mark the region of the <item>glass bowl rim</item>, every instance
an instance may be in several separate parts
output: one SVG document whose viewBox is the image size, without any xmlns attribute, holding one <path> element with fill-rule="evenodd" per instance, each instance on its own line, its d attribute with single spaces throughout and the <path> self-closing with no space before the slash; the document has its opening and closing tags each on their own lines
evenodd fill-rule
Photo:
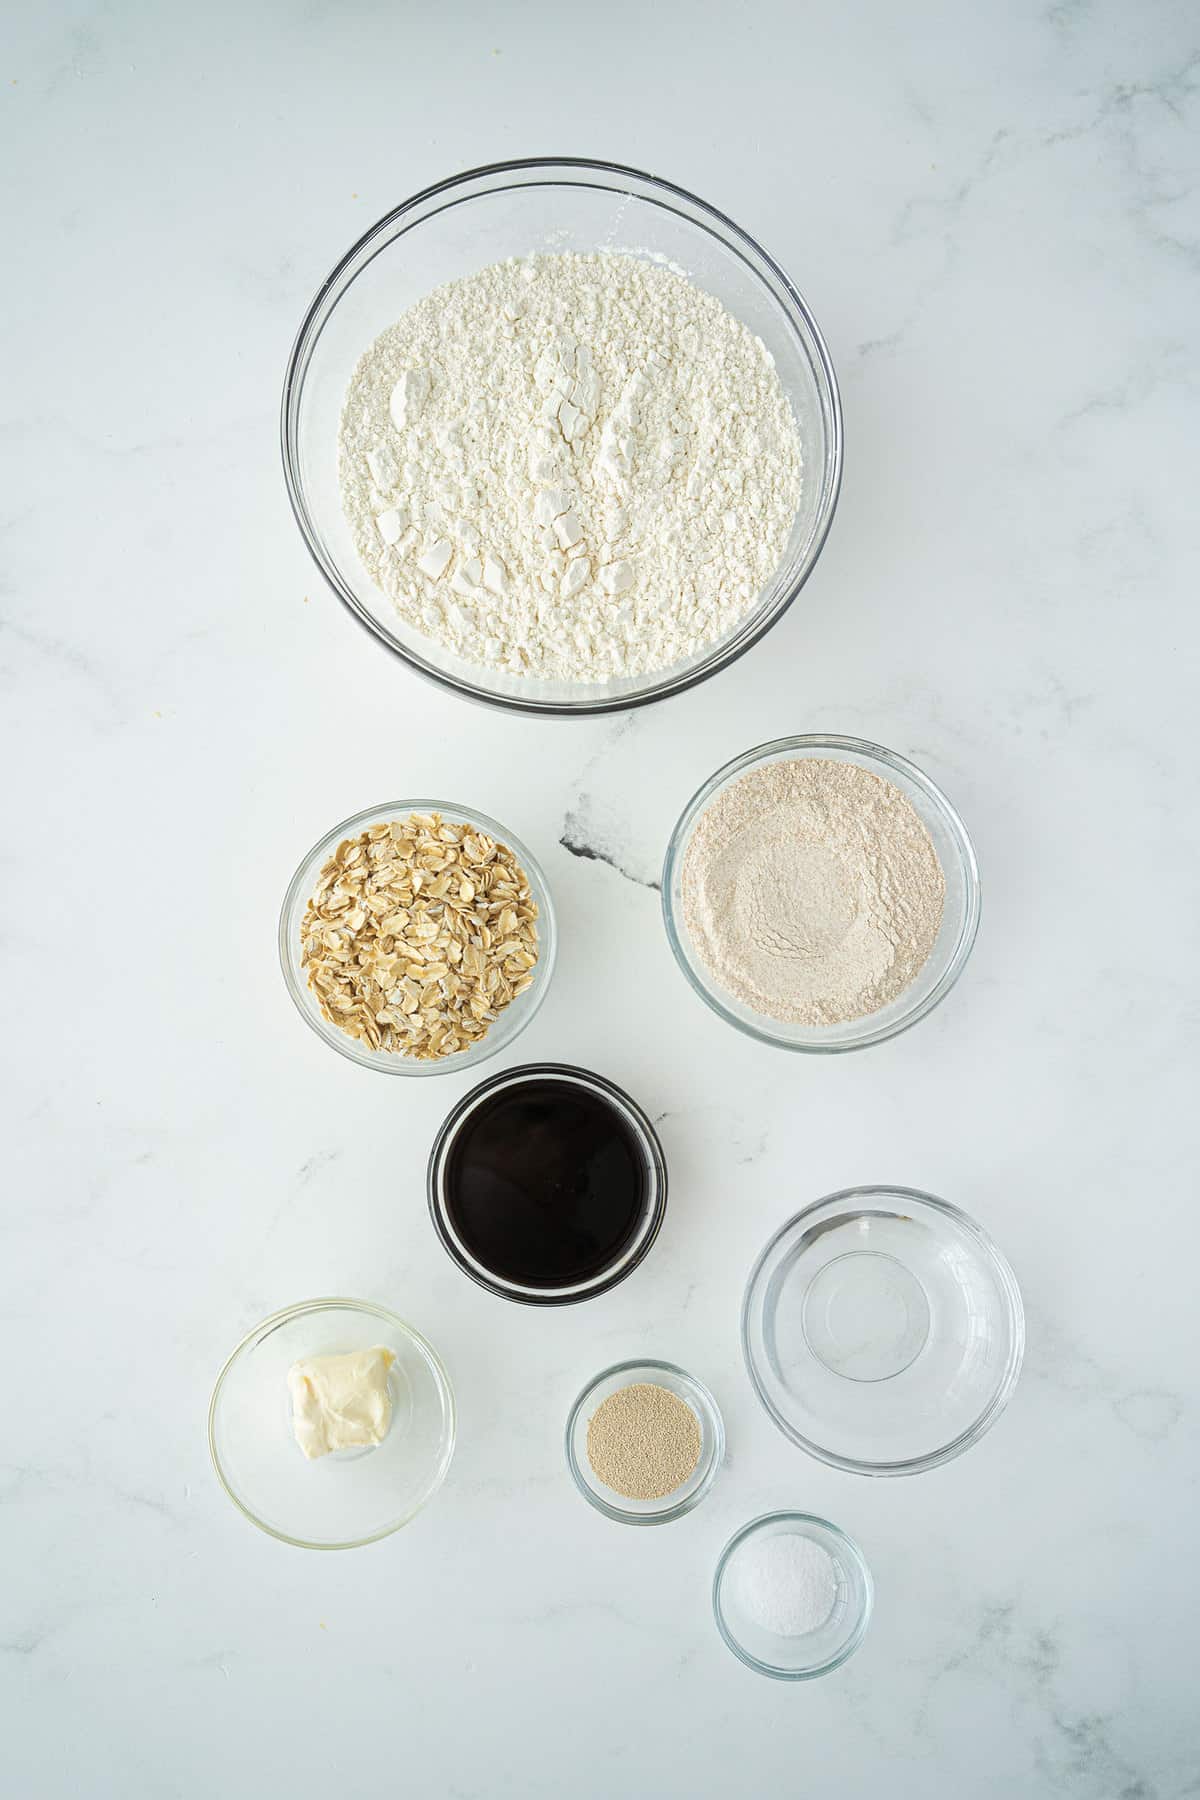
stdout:
<svg viewBox="0 0 1200 1800">
<path fill-rule="evenodd" d="M 465 699 L 519 715 L 550 717 L 589 717 L 628 711 L 686 692 L 729 666 L 756 645 L 792 606 L 817 564 L 837 510 L 843 474 L 844 420 L 838 381 L 829 349 L 813 314 L 791 278 L 755 238 L 720 209 L 681 186 L 630 165 L 589 158 L 537 156 L 480 165 L 442 179 L 413 194 L 375 221 L 336 262 L 305 311 L 288 357 L 280 409 L 280 441 L 285 484 L 291 509 L 306 548 L 323 580 L 353 619 L 381 646 L 422 677 Z M 644 184 L 654 204 L 680 201 L 703 216 L 688 220 L 722 241 L 728 240 L 761 285 L 769 286 L 753 259 L 759 259 L 787 301 L 781 308 L 790 327 L 811 352 L 823 407 L 829 414 L 820 477 L 827 496 L 802 567 L 775 604 L 749 632 L 742 626 L 686 675 L 656 680 L 640 692 L 590 700 L 548 701 L 500 695 L 438 667 L 389 633 L 341 582 L 337 568 L 319 546 L 310 518 L 298 449 L 298 409 L 309 362 L 350 271 L 377 238 L 381 240 L 363 266 L 394 240 L 392 229 L 409 214 L 444 195 L 503 175 L 515 178 L 507 184 L 482 190 L 490 195 L 534 184 L 518 178 L 541 170 L 550 176 L 542 185 L 603 185 L 582 177 L 603 176 Z M 565 171 L 581 178 L 577 183 L 554 178 L 553 171 Z M 799 315 L 804 331 L 797 334 L 795 315 Z"/>
<path fill-rule="evenodd" d="M 979 1441 L 1004 1412 L 1014 1392 L 1023 1364 L 1026 1337 L 1024 1307 L 1018 1280 L 1008 1260 L 987 1231 L 960 1208 L 923 1190 L 882 1183 L 861 1185 L 832 1192 L 796 1212 L 775 1231 L 754 1261 L 743 1294 L 740 1321 L 740 1335 L 743 1358 L 754 1392 L 767 1415 L 788 1440 L 819 1461 L 845 1472 L 879 1478 L 898 1477 L 921 1473 L 952 1460 Z M 834 1204 L 851 1203 L 871 1198 L 885 1198 L 924 1205 L 949 1219 L 973 1241 L 997 1277 L 1011 1329 L 1012 1340 L 1005 1369 L 991 1397 L 977 1418 L 947 1443 L 917 1457 L 881 1462 L 844 1456 L 816 1444 L 792 1427 L 767 1395 L 749 1345 L 749 1320 L 755 1285 L 777 1245 L 806 1217 Z"/>
<path fill-rule="evenodd" d="M 357 1548 L 382 1540 L 409 1524 L 421 1512 L 443 1484 L 453 1456 L 457 1433 L 457 1412 L 452 1383 L 443 1361 L 427 1338 L 410 1323 L 379 1303 L 342 1296 L 323 1296 L 291 1304 L 272 1313 L 246 1332 L 225 1360 L 215 1380 L 208 1409 L 208 1442 L 211 1461 L 224 1492 L 247 1520 L 270 1537 L 296 1547 L 318 1551 L 338 1551 Z M 315 1312 L 338 1310 L 357 1312 L 381 1319 L 413 1344 L 427 1362 L 442 1402 L 444 1424 L 440 1457 L 434 1475 L 418 1503 L 402 1517 L 369 1535 L 337 1542 L 317 1542 L 280 1531 L 258 1516 L 235 1492 L 221 1462 L 216 1443 L 216 1413 L 225 1380 L 244 1351 L 258 1339 L 293 1319 Z"/>
<path fill-rule="evenodd" d="M 548 991 L 557 961 L 557 921 L 550 885 L 540 863 L 528 846 L 502 823 L 475 808 L 446 800 L 419 798 L 388 801 L 358 811 L 327 832 L 303 855 L 287 885 L 279 913 L 277 936 L 279 958 L 286 989 L 302 1019 L 321 1041 L 361 1067 L 383 1074 L 414 1078 L 469 1073 L 515 1042 L 537 1014 Z M 308 1005 L 308 988 L 292 965 L 292 950 L 288 916 L 303 886 L 304 872 L 316 858 L 326 856 L 338 841 L 390 811 L 400 818 L 409 813 L 438 811 L 449 821 L 461 820 L 473 827 L 480 827 L 510 848 L 529 877 L 538 906 L 539 950 L 534 983 L 527 992 L 530 1003 L 516 1028 L 488 1048 L 488 1036 L 478 1042 L 479 1053 L 468 1063 L 457 1058 L 472 1055 L 469 1051 L 429 1063 L 394 1053 L 387 1064 L 374 1059 L 378 1053 L 361 1051 L 358 1041 L 339 1031 Z"/>
<path fill-rule="evenodd" d="M 674 1521 L 692 1511 L 711 1490 L 725 1457 L 726 1439 L 723 1417 L 715 1397 L 706 1384 L 688 1370 L 668 1360 L 646 1357 L 623 1360 L 599 1372 L 580 1391 L 568 1412 L 564 1436 L 566 1460 L 576 1487 L 595 1509 L 615 1522 L 636 1526 L 654 1526 Z M 698 1395 L 712 1433 L 713 1444 L 708 1466 L 696 1488 L 682 1500 L 655 1513 L 636 1514 L 608 1501 L 594 1490 L 584 1475 L 574 1451 L 573 1432 L 580 1414 L 599 1387 L 610 1379 L 636 1371 L 657 1371 L 676 1376 Z"/>
<path fill-rule="evenodd" d="M 427 1203 L 436 1234 L 453 1263 L 484 1290 L 506 1301 L 537 1307 L 557 1307 L 583 1303 L 609 1291 L 633 1273 L 645 1259 L 661 1231 L 668 1199 L 668 1176 L 665 1155 L 652 1121 L 635 1100 L 612 1080 L 580 1065 L 544 1061 L 517 1065 L 484 1077 L 456 1102 L 444 1118 L 434 1137 L 426 1167 Z M 654 1187 L 649 1226 L 637 1245 L 635 1253 L 579 1291 L 524 1291 L 464 1259 L 442 1218 L 438 1177 L 453 1135 L 469 1107 L 479 1101 L 488 1090 L 517 1078 L 568 1077 L 594 1088 L 629 1113 L 651 1165 Z"/>
<path fill-rule="evenodd" d="M 980 924 L 982 892 L 974 846 L 961 816 L 937 783 L 907 757 L 870 741 L 845 734 L 792 734 L 757 745 L 724 763 L 699 787 L 684 806 L 672 830 L 665 853 L 661 881 L 661 905 L 665 931 L 674 959 L 691 987 L 718 1017 L 754 1040 L 792 1053 L 826 1055 L 854 1052 L 897 1037 L 922 1020 L 944 1000 L 959 979 L 974 946 Z M 958 850 L 963 872 L 964 907 L 957 940 L 942 975 L 923 1000 L 885 1025 L 869 1028 L 871 1015 L 864 1015 L 863 1030 L 853 1038 L 842 1042 L 797 1041 L 778 1035 L 765 1021 L 761 1027 L 739 1017 L 714 988 L 704 982 L 684 949 L 684 921 L 677 919 L 671 891 L 697 819 L 718 788 L 753 766 L 782 759 L 796 750 L 813 751 L 850 752 L 882 767 L 876 773 L 897 772 L 916 786 L 945 825 Z"/>
<path fill-rule="evenodd" d="M 861 1645 L 872 1617 L 874 1601 L 874 1583 L 870 1568 L 859 1545 L 844 1529 L 821 1516 L 792 1509 L 777 1509 L 759 1515 L 742 1526 L 730 1537 L 720 1554 L 714 1571 L 711 1593 L 714 1619 L 723 1642 L 747 1667 L 770 1678 L 788 1681 L 811 1680 L 830 1673 L 845 1663 Z M 809 1668 L 790 1670 L 762 1661 L 742 1646 L 726 1624 L 720 1602 L 721 1584 L 730 1559 L 740 1545 L 763 1528 L 777 1523 L 816 1526 L 831 1535 L 847 1553 L 862 1577 L 864 1588 L 864 1600 L 859 1619 L 846 1644 L 833 1658 Z"/>
</svg>

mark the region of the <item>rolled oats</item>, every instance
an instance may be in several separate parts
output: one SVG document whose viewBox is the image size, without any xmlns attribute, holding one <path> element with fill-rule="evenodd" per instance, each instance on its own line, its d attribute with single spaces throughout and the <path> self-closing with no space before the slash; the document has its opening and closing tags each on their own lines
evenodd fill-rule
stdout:
<svg viewBox="0 0 1200 1800">
<path fill-rule="evenodd" d="M 438 1060 L 467 1049 L 484 1037 L 504 1007 L 530 987 L 538 955 L 537 908 L 527 875 L 508 846 L 438 814 L 413 814 L 402 820 L 372 825 L 352 839 L 344 840 L 322 868 L 301 923 L 301 964 L 324 1018 L 369 1047 L 423 1060 Z"/>
</svg>

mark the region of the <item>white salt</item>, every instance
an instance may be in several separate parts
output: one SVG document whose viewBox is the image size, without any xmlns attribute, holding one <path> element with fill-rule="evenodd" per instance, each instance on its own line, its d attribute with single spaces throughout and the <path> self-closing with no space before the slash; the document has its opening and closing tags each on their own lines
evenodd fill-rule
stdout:
<svg viewBox="0 0 1200 1800">
<path fill-rule="evenodd" d="M 806 1536 L 793 1533 L 751 1537 L 734 1556 L 729 1573 L 735 1602 L 739 1610 L 763 1630 L 782 1637 L 798 1637 L 815 1631 L 830 1618 L 837 1596 L 838 1584 L 832 1559 L 820 1545 Z"/>
</svg>

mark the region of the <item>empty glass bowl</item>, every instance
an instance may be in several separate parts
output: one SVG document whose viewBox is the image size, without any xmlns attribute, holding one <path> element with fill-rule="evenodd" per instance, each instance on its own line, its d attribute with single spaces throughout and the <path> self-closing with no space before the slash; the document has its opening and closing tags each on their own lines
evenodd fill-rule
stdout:
<svg viewBox="0 0 1200 1800">
<path fill-rule="evenodd" d="M 759 1399 L 784 1435 L 819 1459 L 847 1471 L 880 1476 L 911 1474 L 948 1461 L 978 1441 L 1001 1414 L 1016 1385 L 1024 1350 L 1024 1316 L 1017 1282 L 1006 1260 L 984 1231 L 960 1210 L 932 1196 L 908 1188 L 864 1187 L 839 1192 L 798 1213 L 770 1241 L 753 1268 L 742 1305 L 742 1342 L 746 1363 Z"/>
<path fill-rule="evenodd" d="M 624 709 L 677 693 L 720 670 L 756 642 L 791 604 L 817 561 L 834 513 L 841 478 L 843 421 L 830 357 L 809 309 L 787 276 L 745 231 L 708 204 L 658 178 L 599 162 L 566 158 L 526 160 L 477 169 L 437 184 L 399 205 L 355 244 L 323 283 L 300 328 L 286 374 L 281 423 L 285 477 L 295 516 L 317 566 L 353 618 L 406 664 L 453 691 L 516 711 L 564 716 Z M 523 679 L 467 663 L 405 623 L 360 563 L 341 507 L 336 456 L 340 411 L 355 363 L 382 331 L 429 291 L 501 260 L 538 251 L 587 252 L 620 250 L 679 267 L 762 339 L 772 356 L 800 429 L 805 463 L 803 494 L 781 565 L 750 611 L 727 636 L 675 667 L 650 675 L 585 684 Z"/>
<path fill-rule="evenodd" d="M 719 1632 L 729 1649 L 754 1671 L 782 1680 L 804 1680 L 826 1675 L 843 1664 L 862 1643 L 874 1605 L 871 1573 L 858 1546 L 838 1527 L 813 1515 L 781 1511 L 761 1516 L 741 1528 L 726 1545 L 716 1568 L 713 1586 L 713 1609 Z M 756 1548 L 772 1537 L 802 1537 L 817 1545 L 829 1557 L 835 1592 L 830 1613 L 822 1623 L 811 1630 L 791 1635 L 768 1628 L 755 1613 L 753 1585 L 747 1579 L 747 1567 Z"/>
<path fill-rule="evenodd" d="M 632 1525 L 651 1525 L 676 1520 L 695 1508 L 710 1490 L 724 1457 L 725 1437 L 722 1418 L 714 1397 L 700 1381 L 672 1363 L 654 1360 L 632 1360 L 607 1368 L 593 1379 L 574 1402 L 566 1425 L 566 1453 L 568 1466 L 579 1491 L 599 1511 L 612 1520 Z M 701 1433 L 700 1457 L 694 1471 L 678 1488 L 656 1500 L 634 1500 L 608 1487 L 593 1470 L 587 1454 L 587 1427 L 599 1407 L 614 1393 L 639 1383 L 664 1387 L 687 1405 L 696 1417 Z"/>
<path fill-rule="evenodd" d="M 974 944 L 980 917 L 980 884 L 974 850 L 962 820 L 941 790 L 911 762 L 894 752 L 854 737 L 804 735 L 779 739 L 750 750 L 718 769 L 689 801 L 673 831 L 666 854 L 662 882 L 662 907 L 667 938 L 678 964 L 691 986 L 715 1013 L 748 1035 L 776 1047 L 802 1052 L 846 1052 L 884 1041 L 915 1024 L 943 1000 L 961 974 Z M 890 782 L 904 794 L 928 830 L 946 879 L 942 922 L 932 952 L 914 981 L 887 1006 L 860 1018 L 833 1025 L 812 1026 L 782 1022 L 754 1010 L 723 988 L 702 960 L 684 919 L 682 880 L 684 862 L 695 825 L 717 795 L 750 770 L 769 763 L 819 758 L 853 763 Z"/>
<path fill-rule="evenodd" d="M 363 1066 L 391 1074 L 420 1077 L 471 1070 L 510 1044 L 532 1019 L 545 997 L 553 972 L 557 945 L 555 916 L 545 876 L 529 849 L 507 828 L 485 814 L 450 800 L 404 799 L 369 808 L 337 824 L 304 857 L 289 883 L 281 910 L 278 932 L 280 962 L 289 994 L 305 1022 L 331 1047 Z M 486 1034 L 468 1049 L 434 1061 L 424 1061 L 392 1051 L 378 1050 L 351 1036 L 324 1017 L 301 964 L 301 924 L 322 867 L 344 839 L 355 836 L 374 824 L 402 819 L 413 813 L 440 812 L 447 822 L 463 822 L 508 846 L 528 877 L 532 895 L 537 907 L 538 956 L 531 986 L 500 1012 Z"/>
<path fill-rule="evenodd" d="M 228 1495 L 251 1522 L 277 1538 L 302 1547 L 327 1550 L 357 1547 L 390 1534 L 410 1521 L 441 1485 L 451 1460 L 455 1438 L 455 1408 L 448 1375 L 430 1344 L 415 1329 L 384 1308 L 361 1300 L 328 1298 L 299 1303 L 276 1313 L 250 1331 L 229 1357 L 216 1382 L 209 1411 L 209 1443 L 215 1469 Z M 393 1414 L 388 1434 L 378 1446 L 335 1452 L 309 1462 L 294 1439 L 287 1376 L 293 1362 L 318 1355 L 339 1354 L 378 1346 L 389 1348 L 396 1358 L 388 1372 Z"/>
</svg>

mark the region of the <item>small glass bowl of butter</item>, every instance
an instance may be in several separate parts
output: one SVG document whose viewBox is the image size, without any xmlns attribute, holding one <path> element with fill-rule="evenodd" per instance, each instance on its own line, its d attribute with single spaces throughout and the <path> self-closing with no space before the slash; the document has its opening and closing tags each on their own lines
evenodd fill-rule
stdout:
<svg viewBox="0 0 1200 1800">
<path fill-rule="evenodd" d="M 442 1484 L 451 1459 L 455 1437 L 455 1408 L 449 1378 L 433 1347 L 410 1325 L 383 1307 L 357 1299 L 327 1298 L 302 1302 L 275 1313 L 242 1338 L 217 1378 L 209 1411 L 209 1442 L 214 1465 L 227 1494 L 251 1522 L 283 1541 L 314 1549 L 346 1549 L 378 1540 L 409 1522 Z M 356 1416 L 359 1426 L 344 1445 L 336 1417 Z"/>
</svg>

